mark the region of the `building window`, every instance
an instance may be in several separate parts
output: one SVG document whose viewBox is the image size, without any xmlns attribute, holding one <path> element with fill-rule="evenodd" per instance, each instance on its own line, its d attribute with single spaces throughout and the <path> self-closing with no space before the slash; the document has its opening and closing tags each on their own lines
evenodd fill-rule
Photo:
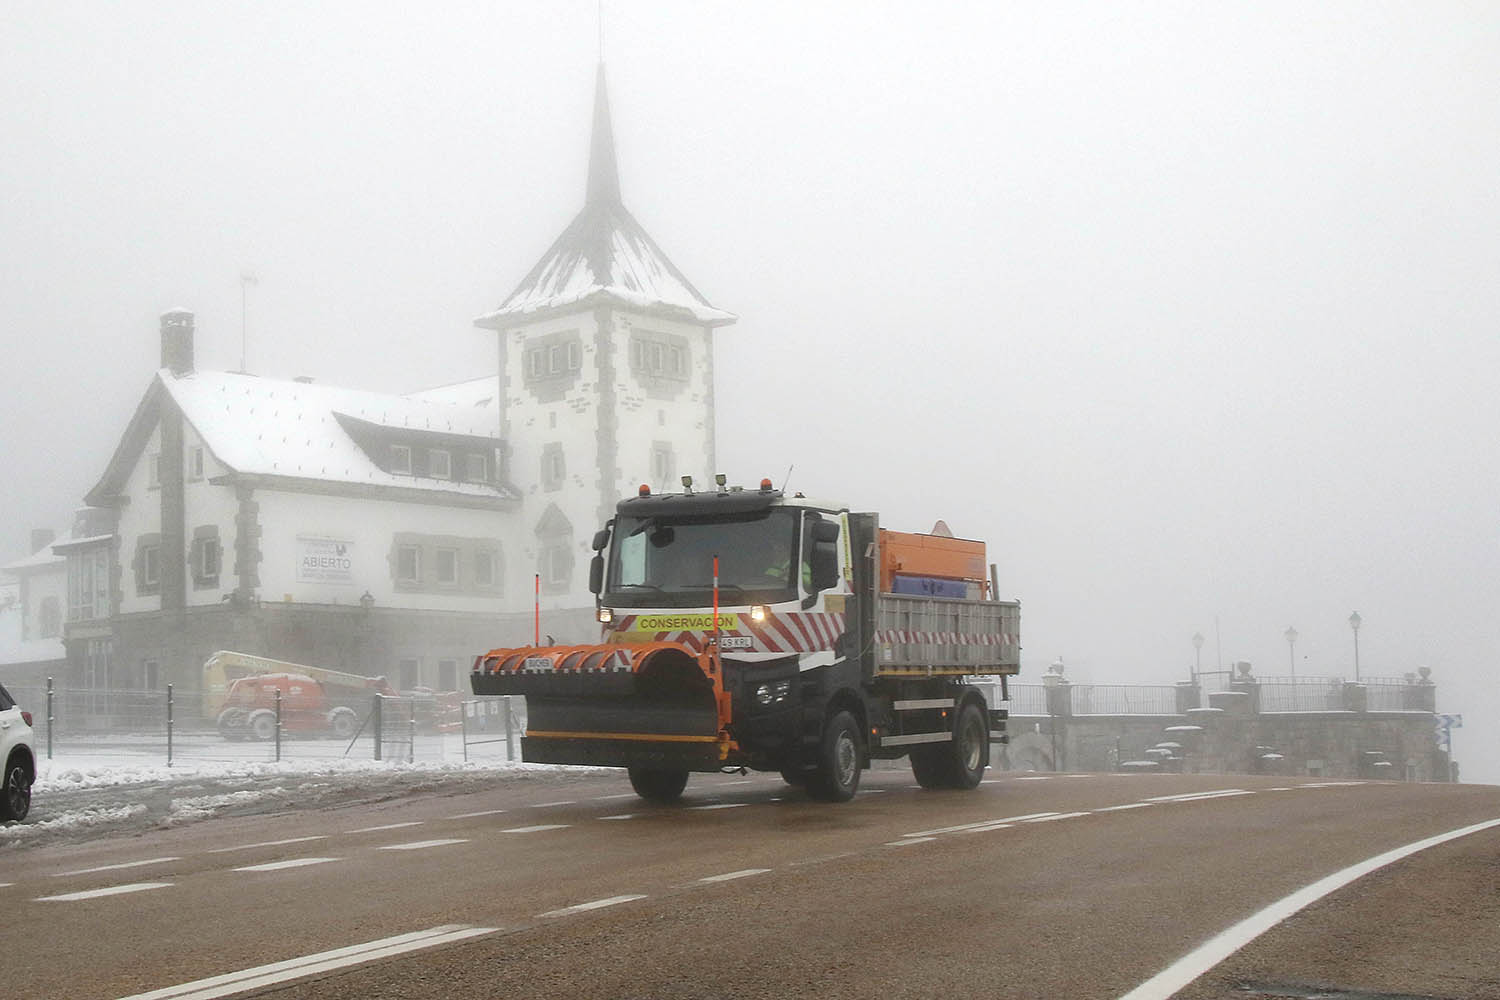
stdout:
<svg viewBox="0 0 1500 1000">
<path fill-rule="evenodd" d="M 570 342 L 566 345 L 567 351 L 567 366 L 570 371 L 578 371 L 581 367 L 581 346 L 576 342 Z"/>
<path fill-rule="evenodd" d="M 151 545 L 142 549 L 142 578 L 144 585 L 148 588 L 160 587 L 160 545 Z"/>
<path fill-rule="evenodd" d="M 69 598 L 68 621 L 84 621 L 109 617 L 110 608 L 108 575 L 109 553 L 101 548 L 73 554 L 68 557 Z"/>
<path fill-rule="evenodd" d="M 458 584 L 458 568 L 459 550 L 452 548 L 436 548 L 434 555 L 436 579 L 439 584 L 454 585 Z"/>
<path fill-rule="evenodd" d="M 38 630 L 40 638 L 50 638 L 58 636 L 61 631 L 61 611 L 58 599 L 54 596 L 46 596 L 40 603 L 38 614 Z"/>
<path fill-rule="evenodd" d="M 411 450 L 409 446 L 403 445 L 390 445 L 390 469 L 391 473 L 407 475 L 411 474 Z"/>
<path fill-rule="evenodd" d="M 149 457 L 148 486 L 151 488 L 159 488 L 161 484 L 160 475 L 161 461 L 160 463 L 161 454 L 154 454 Z"/>
<path fill-rule="evenodd" d="M 540 553 L 539 570 L 542 584 L 550 589 L 565 588 L 569 582 L 572 565 L 571 552 L 566 544 L 551 543 L 544 546 Z"/>
<path fill-rule="evenodd" d="M 439 659 L 437 666 L 437 689 L 444 692 L 459 691 L 458 680 L 458 661 L 454 659 Z"/>
<path fill-rule="evenodd" d="M 564 454 L 560 443 L 553 442 L 544 445 L 541 458 L 541 480 L 544 491 L 555 491 L 562 488 L 566 474 L 566 468 Z"/>
<path fill-rule="evenodd" d="M 674 346 L 670 348 L 671 368 L 671 374 L 679 378 L 685 378 L 687 374 L 686 352 L 681 346 Z"/>
<path fill-rule="evenodd" d="M 201 480 L 204 475 L 204 449 L 200 446 L 196 446 L 190 449 L 189 464 L 190 478 L 194 480 Z"/>
<path fill-rule="evenodd" d="M 160 677 L 160 661 L 152 660 L 143 661 L 142 678 L 142 687 L 147 690 L 153 691 L 158 689 Z"/>
<path fill-rule="evenodd" d="M 528 352 L 528 365 L 529 375 L 533 378 L 539 378 L 545 374 L 545 367 L 546 361 L 544 351 L 540 349 L 535 349 Z"/>
<path fill-rule="evenodd" d="M 470 453 L 465 455 L 465 480 L 469 482 L 482 483 L 488 481 L 488 463 L 485 455 L 480 453 Z"/>
<path fill-rule="evenodd" d="M 630 346 L 630 361 L 632 369 L 639 374 L 684 381 L 688 379 L 690 354 L 688 343 L 684 338 L 670 334 L 643 332 L 632 334 Z"/>
<path fill-rule="evenodd" d="M 217 538 L 207 538 L 202 540 L 199 552 L 197 575 L 202 579 L 211 579 L 219 577 L 221 559 L 220 544 Z"/>
<path fill-rule="evenodd" d="M 401 690 L 408 691 L 419 686 L 420 672 L 420 660 L 413 658 L 407 658 L 398 660 L 398 670 L 399 686 Z"/>
<path fill-rule="evenodd" d="M 475 553 L 474 562 L 474 582 L 477 587 L 493 587 L 495 580 L 495 561 L 493 552 L 478 549 Z"/>
<path fill-rule="evenodd" d="M 671 444 L 663 442 L 655 442 L 651 454 L 651 482 L 659 488 L 666 488 L 675 482 L 675 457 Z"/>
<path fill-rule="evenodd" d="M 429 461 L 428 465 L 429 477 L 439 479 L 451 479 L 451 455 L 447 450 L 433 449 L 428 452 Z"/>
<path fill-rule="evenodd" d="M 397 581 L 405 583 L 416 583 L 420 581 L 420 574 L 421 570 L 420 547 L 413 545 L 399 545 L 397 549 Z"/>
</svg>

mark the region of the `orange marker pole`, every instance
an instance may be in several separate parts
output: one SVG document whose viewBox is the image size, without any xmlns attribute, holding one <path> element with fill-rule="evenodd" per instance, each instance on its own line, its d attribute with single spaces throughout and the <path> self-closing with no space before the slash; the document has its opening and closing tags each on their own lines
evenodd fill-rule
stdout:
<svg viewBox="0 0 1500 1000">
<path fill-rule="evenodd" d="M 540 646 L 540 576 L 538 572 L 534 577 L 535 585 L 535 630 L 534 645 L 539 648 Z"/>
<path fill-rule="evenodd" d="M 720 637 L 719 606 L 719 556 L 713 555 L 713 616 L 714 646 L 717 651 Z"/>
</svg>

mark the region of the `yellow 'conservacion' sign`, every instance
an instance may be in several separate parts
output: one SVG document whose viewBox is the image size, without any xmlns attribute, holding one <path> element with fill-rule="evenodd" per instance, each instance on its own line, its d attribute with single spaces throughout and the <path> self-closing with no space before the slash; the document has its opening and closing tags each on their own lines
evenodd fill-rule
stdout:
<svg viewBox="0 0 1500 1000">
<path fill-rule="evenodd" d="M 714 617 L 712 613 L 686 613 L 678 614 L 643 615 L 636 618 L 631 631 L 652 632 L 691 631 L 711 631 L 714 627 Z M 719 629 L 727 631 L 733 631 L 739 628 L 737 613 L 720 613 L 718 617 Z"/>
</svg>

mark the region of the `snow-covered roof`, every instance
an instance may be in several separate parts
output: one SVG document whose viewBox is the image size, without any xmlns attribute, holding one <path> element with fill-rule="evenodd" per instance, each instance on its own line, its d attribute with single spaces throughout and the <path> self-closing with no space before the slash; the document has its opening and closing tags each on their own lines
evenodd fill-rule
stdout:
<svg viewBox="0 0 1500 1000">
<path fill-rule="evenodd" d="M 516 289 L 495 310 L 475 320 L 477 326 L 499 329 L 520 318 L 595 301 L 614 301 L 652 311 L 659 311 L 713 326 L 734 323 L 736 316 L 711 305 L 666 256 L 622 203 L 602 64 L 598 70 L 586 205 Z"/>
<path fill-rule="evenodd" d="M 493 418 L 493 414 L 499 394 L 499 375 L 490 375 L 410 393 L 407 398 L 418 400 L 474 407 L 489 407 Z"/>
<path fill-rule="evenodd" d="M 192 372 L 178 376 L 164 369 L 158 375 L 126 433 L 102 482 L 89 494 L 89 503 L 104 506 L 109 495 L 118 492 L 156 420 L 154 401 L 160 393 L 168 394 L 212 455 L 235 474 L 488 498 L 514 498 L 507 487 L 391 473 L 382 468 L 354 437 L 361 427 L 411 433 L 483 439 L 488 448 L 500 443 L 495 409 L 293 380 L 283 380 L 230 372 Z"/>
<path fill-rule="evenodd" d="M 65 557 L 53 552 L 53 546 L 67 543 L 73 540 L 70 532 L 63 532 L 31 555 L 0 566 L 0 571 L 11 573 L 27 571 L 65 563 Z"/>
<path fill-rule="evenodd" d="M 351 438 L 338 418 L 344 417 L 383 427 L 499 440 L 494 411 L 321 384 L 278 380 L 236 373 L 197 372 L 176 378 L 164 370 L 157 376 L 216 458 L 235 472 L 488 495 L 496 493 L 490 485 L 423 478 L 386 472 Z"/>
</svg>

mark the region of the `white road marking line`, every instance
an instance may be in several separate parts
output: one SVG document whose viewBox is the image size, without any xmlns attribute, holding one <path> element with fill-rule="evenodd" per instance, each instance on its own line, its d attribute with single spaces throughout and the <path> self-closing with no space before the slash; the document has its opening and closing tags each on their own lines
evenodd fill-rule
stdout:
<svg viewBox="0 0 1500 1000">
<path fill-rule="evenodd" d="M 776 802 L 780 802 L 784 800 L 780 797 L 771 797 L 766 801 L 775 803 Z"/>
<path fill-rule="evenodd" d="M 346 834 L 356 834 L 383 831 L 423 825 L 422 821 L 408 821 L 368 827 L 353 830 L 345 831 Z"/>
<path fill-rule="evenodd" d="M 739 802 L 733 803 L 722 803 L 694 806 L 688 808 L 696 811 L 704 811 L 736 808 L 748 805 L 749 803 Z"/>
<path fill-rule="evenodd" d="M 863 789 L 857 792 L 858 795 L 879 794 L 884 794 L 887 790 L 883 788 L 875 788 L 871 789 Z"/>
<path fill-rule="evenodd" d="M 1029 819 L 1021 821 L 1027 823 L 1044 823 L 1090 815 L 1089 811 L 1082 811 L 1078 812 L 1063 813 Z"/>
<path fill-rule="evenodd" d="M 575 804 L 577 800 L 561 800 L 557 801 L 547 802 L 532 805 L 531 808 L 544 808 L 557 807 Z"/>
<path fill-rule="evenodd" d="M 337 861 L 342 859 L 327 857 L 307 857 L 242 867 L 231 869 L 236 872 L 264 872 L 281 870 Z"/>
<path fill-rule="evenodd" d="M 1013 780 L 1022 781 L 1041 781 L 1050 780 L 1050 776 L 1028 776 L 1026 777 L 1019 777 Z"/>
<path fill-rule="evenodd" d="M 1002 823 L 1020 822 L 1044 817 L 1058 815 L 1054 812 L 1045 812 L 1005 818 L 993 818 L 971 823 L 916 832 L 905 835 L 906 838 L 916 838 L 957 832 Z"/>
<path fill-rule="evenodd" d="M 85 869 L 61 873 L 54 873 L 53 877 L 61 878 L 95 873 L 99 872 L 126 869 L 159 864 L 180 860 L 180 858 L 173 856 L 101 866 Z"/>
<path fill-rule="evenodd" d="M 463 925 L 446 925 L 423 931 L 401 935 L 279 962 L 127 997 L 121 1000 L 210 1000 L 307 976 L 492 933 L 498 929 Z"/>
<path fill-rule="evenodd" d="M 888 842 L 883 846 L 891 846 L 896 847 L 933 841 L 938 838 L 931 836 L 924 837 L 909 837 L 896 841 Z"/>
<path fill-rule="evenodd" d="M 1306 788 L 1345 787 L 1363 785 L 1364 781 L 1330 781 L 1326 782 L 1306 783 L 1299 787 Z"/>
<path fill-rule="evenodd" d="M 205 853 L 224 853 L 266 847 L 279 846 L 318 840 L 327 839 L 327 835 L 307 836 L 262 842 L 223 848 L 213 849 Z"/>
<path fill-rule="evenodd" d="M 448 817 L 451 820 L 455 820 L 480 817 L 500 814 L 507 811 L 504 809 L 490 809 L 466 813 Z"/>
<path fill-rule="evenodd" d="M 546 912 L 538 915 L 538 919 L 559 917 L 606 907 L 647 898 L 645 894 L 630 894 L 606 898 Z"/>
<path fill-rule="evenodd" d="M 0 883 L 0 888 L 5 888 L 10 887 L 14 885 L 14 883 Z"/>
<path fill-rule="evenodd" d="M 170 887 L 173 883 L 157 882 L 145 882 L 119 885 L 100 889 L 76 892 L 43 897 L 39 897 L 34 901 L 76 901 L 144 891 L 166 887 Z"/>
<path fill-rule="evenodd" d="M 1277 786 L 1265 790 L 1273 792 L 1294 790 L 1294 786 Z"/>
<path fill-rule="evenodd" d="M 958 831 L 958 835 L 964 835 L 994 831 L 995 830 L 1008 829 L 1016 825 L 1011 823 L 997 823 L 995 824 L 987 825 L 961 831 Z"/>
<path fill-rule="evenodd" d="M 1062 777 L 1075 779 L 1082 778 L 1088 778 L 1093 777 L 1093 775 L 1084 773 L 1071 773 L 1062 775 Z"/>
<path fill-rule="evenodd" d="M 1102 807 L 1094 811 L 1105 812 L 1130 810 L 1153 806 L 1157 803 L 1143 801 L 1107 807 Z"/>
<path fill-rule="evenodd" d="M 1197 801 L 1206 799 L 1254 794 L 1250 791 L 1238 789 L 1227 789 L 1207 792 L 1189 793 L 1166 796 L 1148 797 L 1147 801 L 1165 803 Z"/>
<path fill-rule="evenodd" d="M 593 797 L 588 801 L 608 801 L 636 797 L 636 793 L 631 792 L 629 793 L 620 793 Z"/>
<path fill-rule="evenodd" d="M 388 850 L 418 850 L 427 848 L 457 844 L 468 842 L 467 838 L 447 838 L 387 845 L 383 845 L 377 849 Z"/>
<path fill-rule="evenodd" d="M 629 814 L 627 813 L 600 817 L 601 820 L 615 821 L 624 820 L 629 820 L 635 818 L 637 814 Z M 504 831 L 507 832 L 525 832 L 523 831 Z"/>
<path fill-rule="evenodd" d="M 1120 1000 L 1165 1000 L 1256 938 L 1306 907 L 1358 879 L 1388 865 L 1424 850 L 1471 834 L 1500 826 L 1500 819 L 1494 819 L 1430 837 L 1377 855 L 1325 877 L 1267 906 L 1217 935 L 1123 996 Z"/>
<path fill-rule="evenodd" d="M 569 824 L 545 824 L 541 825 L 537 825 L 505 829 L 501 832 L 509 834 L 522 834 L 563 829 L 567 828 Z"/>
<path fill-rule="evenodd" d="M 712 876 L 704 877 L 698 880 L 704 883 L 718 883 L 756 875 L 768 873 L 770 869 L 753 868 Z"/>
</svg>

